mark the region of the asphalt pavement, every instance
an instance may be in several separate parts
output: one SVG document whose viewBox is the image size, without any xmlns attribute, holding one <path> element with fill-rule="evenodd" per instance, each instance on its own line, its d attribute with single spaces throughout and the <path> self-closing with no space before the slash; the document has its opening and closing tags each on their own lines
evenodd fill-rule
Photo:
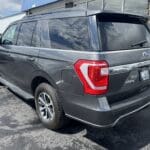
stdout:
<svg viewBox="0 0 150 150">
<path fill-rule="evenodd" d="M 36 115 L 35 111 L 34 102 L 25 100 L 19 97 L 10 91 L 4 86 L 0 86 L 0 150 L 101 150 L 105 149 L 116 150 L 135 150 L 139 149 L 146 150 L 150 150 L 150 107 L 147 108 L 133 115 L 128 118 L 121 121 L 115 128 L 107 129 L 97 129 L 78 122 L 72 120 L 69 126 L 63 129 L 56 132 L 46 129 L 40 122 Z"/>
</svg>

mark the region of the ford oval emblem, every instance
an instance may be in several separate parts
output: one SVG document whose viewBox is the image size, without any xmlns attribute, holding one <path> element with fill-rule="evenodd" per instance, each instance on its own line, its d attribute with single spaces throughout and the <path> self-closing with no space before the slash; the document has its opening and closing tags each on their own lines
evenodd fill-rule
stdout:
<svg viewBox="0 0 150 150">
<path fill-rule="evenodd" d="M 143 57 L 150 57 L 150 52 L 143 52 Z"/>
</svg>

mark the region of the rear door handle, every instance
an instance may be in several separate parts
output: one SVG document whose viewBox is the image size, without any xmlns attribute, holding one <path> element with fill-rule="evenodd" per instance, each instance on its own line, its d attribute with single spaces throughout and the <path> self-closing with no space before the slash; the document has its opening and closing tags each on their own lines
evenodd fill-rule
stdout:
<svg viewBox="0 0 150 150">
<path fill-rule="evenodd" d="M 28 57 L 27 60 L 31 61 L 35 61 L 35 58 L 33 57 Z"/>
</svg>

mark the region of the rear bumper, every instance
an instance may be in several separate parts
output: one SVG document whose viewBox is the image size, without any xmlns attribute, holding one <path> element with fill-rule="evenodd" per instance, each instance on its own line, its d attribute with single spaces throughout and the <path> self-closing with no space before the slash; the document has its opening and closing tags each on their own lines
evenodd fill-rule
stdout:
<svg viewBox="0 0 150 150">
<path fill-rule="evenodd" d="M 83 96 L 66 96 L 70 99 L 64 101 L 64 107 L 66 115 L 69 117 L 85 123 L 96 127 L 112 127 L 116 125 L 120 120 L 128 116 L 141 110 L 150 105 L 150 89 L 133 97 L 123 101 L 115 104 L 111 106 L 108 104 L 107 99 L 106 97 L 101 97 Z"/>
<path fill-rule="evenodd" d="M 145 108 L 150 105 L 150 102 L 148 102 L 148 103 L 136 109 L 135 109 L 130 112 L 123 114 L 117 118 L 117 117 L 116 115 L 116 119 L 114 122 L 113 120 L 111 124 L 103 124 L 103 126 L 101 121 L 93 122 L 95 123 L 89 122 L 88 121 L 75 117 L 68 114 L 65 115 L 68 116 L 68 117 L 79 121 L 95 127 L 104 128 L 114 127 L 121 119 L 128 117 L 128 116 L 133 114 Z M 109 119 L 111 120 L 111 116 L 110 118 L 106 118 Z M 103 117 L 105 117 L 104 115 Z"/>
</svg>

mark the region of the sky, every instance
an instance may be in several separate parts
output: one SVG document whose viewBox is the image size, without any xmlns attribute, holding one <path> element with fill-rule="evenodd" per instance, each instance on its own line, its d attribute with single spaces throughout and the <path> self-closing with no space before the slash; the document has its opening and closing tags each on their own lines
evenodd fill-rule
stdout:
<svg viewBox="0 0 150 150">
<path fill-rule="evenodd" d="M 11 15 L 19 12 L 20 10 L 21 12 L 21 1 L 23 0 L 0 0 L 0 17 L 3 17 Z"/>
</svg>

